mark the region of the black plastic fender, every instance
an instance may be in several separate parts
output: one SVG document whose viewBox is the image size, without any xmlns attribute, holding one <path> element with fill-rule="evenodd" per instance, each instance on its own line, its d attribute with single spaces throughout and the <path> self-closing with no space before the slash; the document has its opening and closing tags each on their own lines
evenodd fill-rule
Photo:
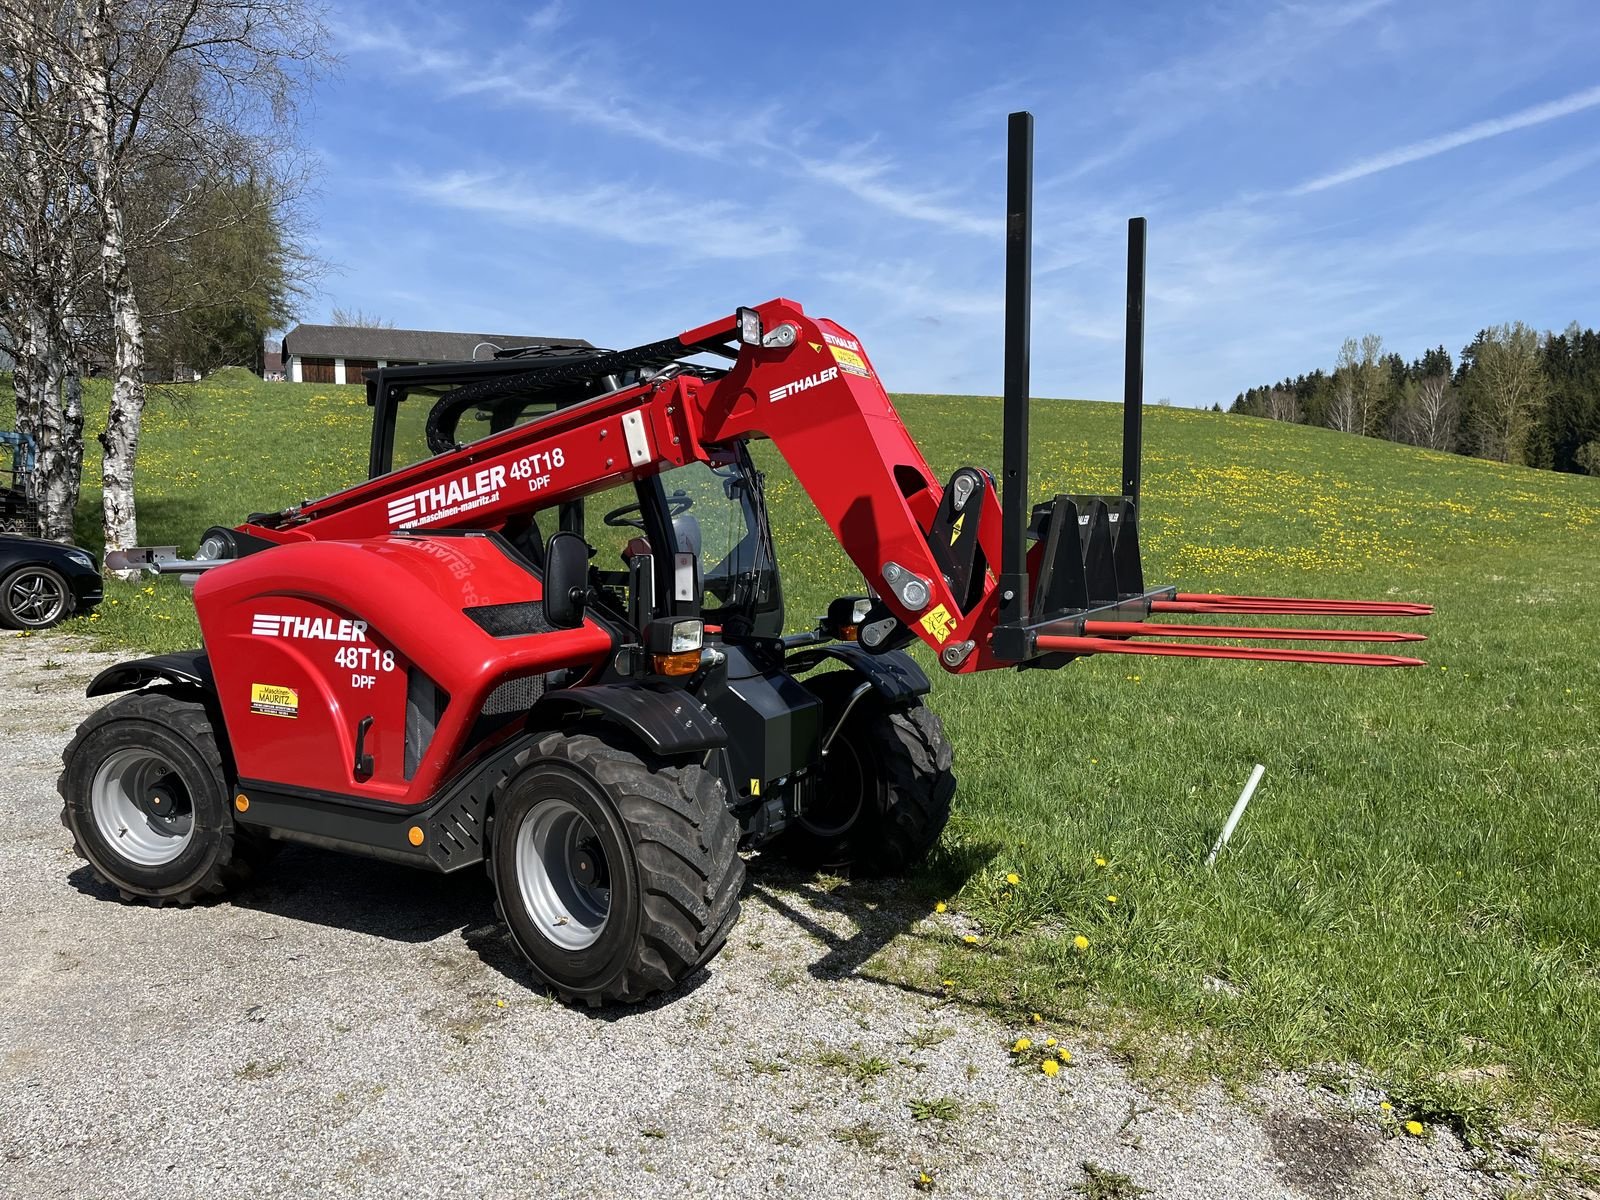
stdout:
<svg viewBox="0 0 1600 1200">
<path fill-rule="evenodd" d="M 931 682 L 910 654 L 897 650 L 874 655 L 855 643 L 840 642 L 803 650 L 786 659 L 786 669 L 797 674 L 812 669 L 830 658 L 846 665 L 872 684 L 877 695 L 889 706 L 908 704 L 931 691 Z"/>
<path fill-rule="evenodd" d="M 214 692 L 214 680 L 205 650 L 196 649 L 132 660 L 106 668 L 93 679 L 86 690 L 86 697 L 96 697 L 134 690 L 156 681 L 163 681 L 198 689 L 208 694 Z"/>
<path fill-rule="evenodd" d="M 595 717 L 635 733 L 652 752 L 664 756 L 700 754 L 727 744 L 727 733 L 719 721 L 700 701 L 686 691 L 625 684 L 606 684 L 554 690 L 546 693 L 530 710 L 527 727 L 560 729 L 565 723 L 584 717 Z"/>
</svg>

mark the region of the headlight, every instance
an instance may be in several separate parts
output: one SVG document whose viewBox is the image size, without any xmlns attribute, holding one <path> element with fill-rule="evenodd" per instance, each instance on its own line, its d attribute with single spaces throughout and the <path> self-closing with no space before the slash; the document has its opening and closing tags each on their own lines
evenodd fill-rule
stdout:
<svg viewBox="0 0 1600 1200">
<path fill-rule="evenodd" d="M 704 624 L 699 620 L 682 620 L 673 623 L 671 633 L 670 654 L 685 653 L 702 649 Z"/>
<path fill-rule="evenodd" d="M 89 569 L 93 570 L 96 566 L 93 556 L 84 551 L 76 550 L 68 550 L 67 557 L 76 563 Z"/>
</svg>

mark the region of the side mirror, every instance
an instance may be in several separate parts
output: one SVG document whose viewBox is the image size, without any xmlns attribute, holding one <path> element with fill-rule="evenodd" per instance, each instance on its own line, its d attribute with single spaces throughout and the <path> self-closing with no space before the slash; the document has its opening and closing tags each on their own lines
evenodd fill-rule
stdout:
<svg viewBox="0 0 1600 1200">
<path fill-rule="evenodd" d="M 589 547 L 582 537 L 573 532 L 561 531 L 551 535 L 546 547 L 546 564 L 544 574 L 543 612 L 549 624 L 560 629 L 575 628 L 582 623 L 588 588 Z"/>
</svg>

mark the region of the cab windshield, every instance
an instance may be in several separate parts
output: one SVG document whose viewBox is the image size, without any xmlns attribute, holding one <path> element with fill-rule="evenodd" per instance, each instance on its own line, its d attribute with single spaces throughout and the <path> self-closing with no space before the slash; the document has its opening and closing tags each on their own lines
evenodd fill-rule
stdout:
<svg viewBox="0 0 1600 1200">
<path fill-rule="evenodd" d="M 761 507 L 759 483 L 753 467 L 742 458 L 719 465 L 693 463 L 664 472 L 659 479 L 679 551 L 695 554 L 699 564 L 702 587 L 701 603 L 709 620 L 741 613 L 756 622 L 755 632 L 767 633 L 768 618 L 777 615 L 772 633 L 781 627 L 781 598 L 765 514 Z"/>
</svg>

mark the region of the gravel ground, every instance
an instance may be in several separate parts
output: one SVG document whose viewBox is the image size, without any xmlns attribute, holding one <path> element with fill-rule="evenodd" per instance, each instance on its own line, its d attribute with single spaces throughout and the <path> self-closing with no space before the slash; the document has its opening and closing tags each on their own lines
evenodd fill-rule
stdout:
<svg viewBox="0 0 1600 1200">
<path fill-rule="evenodd" d="M 1214 1085 L 1176 1101 L 1151 1096 L 1108 1056 L 1072 1041 L 1077 1061 L 1055 1078 L 1011 1067 L 1007 1045 L 1020 1032 L 979 1012 L 882 981 L 864 963 L 876 949 L 918 925 L 890 887 L 852 886 L 831 895 L 802 877 L 755 871 L 728 949 L 683 991 L 649 1007 L 590 1015 L 562 1008 L 532 986 L 498 927 L 482 876 L 446 879 L 291 846 L 261 884 L 227 902 L 184 911 L 119 904 L 73 854 L 54 789 L 61 748 L 92 706 L 82 688 L 107 657 L 63 638 L 0 639 L 0 815 L 13 833 L 0 854 L 0 1195 L 24 1197 L 331 1196 L 911 1196 L 925 1171 L 937 1196 L 1134 1196 L 1134 1191 L 1086 1191 L 1084 1162 L 1125 1175 L 1156 1197 L 1471 1197 L 1504 1195 L 1507 1181 L 1481 1169 L 1449 1134 L 1391 1140 L 1380 1135 L 1375 1094 L 1336 1098 L 1287 1076 L 1264 1080 L 1232 1098 Z M 911 1101 L 946 1098 L 949 1120 L 912 1118 Z"/>
</svg>

